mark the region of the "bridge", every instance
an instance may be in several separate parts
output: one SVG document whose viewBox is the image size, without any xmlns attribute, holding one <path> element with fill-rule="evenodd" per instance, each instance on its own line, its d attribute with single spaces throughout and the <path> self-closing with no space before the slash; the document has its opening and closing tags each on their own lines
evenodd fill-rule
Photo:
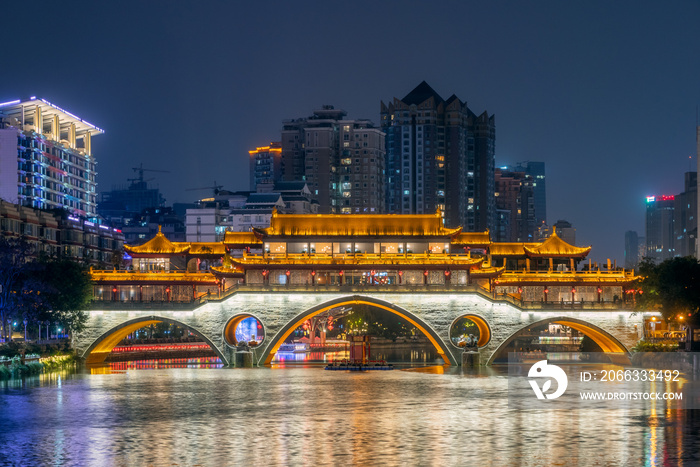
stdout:
<svg viewBox="0 0 700 467">
<path fill-rule="evenodd" d="M 604 352 L 625 353 L 641 338 L 644 318 L 628 309 L 606 307 L 602 304 L 591 303 L 586 307 L 523 307 L 512 299 L 493 297 L 470 288 L 457 289 L 424 287 L 399 289 L 347 285 L 320 289 L 290 286 L 241 285 L 230 291 L 226 297 L 186 304 L 134 302 L 95 302 L 85 329 L 74 336 L 74 346 L 78 355 L 89 363 L 102 363 L 113 347 L 129 334 L 143 327 L 160 322 L 166 322 L 186 328 L 209 344 L 225 365 L 233 365 L 235 350 L 233 334 L 237 323 L 249 316 L 257 318 L 263 326 L 265 339 L 253 352 L 254 365 L 270 365 L 279 347 L 290 334 L 307 319 L 336 307 L 358 304 L 370 305 L 398 315 L 418 328 L 428 339 L 446 364 L 457 365 L 461 363 L 462 349 L 453 344 L 449 335 L 451 324 L 465 316 L 478 325 L 480 337 L 478 344 L 482 363 L 491 364 L 515 338 L 532 327 L 549 323 L 557 323 L 570 327 L 591 338 Z"/>
</svg>

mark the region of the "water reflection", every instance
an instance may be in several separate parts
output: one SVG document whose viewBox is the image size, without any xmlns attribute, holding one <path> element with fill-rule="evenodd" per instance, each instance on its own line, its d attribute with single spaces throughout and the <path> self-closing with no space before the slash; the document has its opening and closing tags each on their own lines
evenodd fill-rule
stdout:
<svg viewBox="0 0 700 467">
<path fill-rule="evenodd" d="M 172 465 L 312 464 L 509 465 L 696 465 L 700 464 L 699 411 L 663 411 L 662 405 L 642 404 L 636 409 L 602 410 L 514 410 L 508 408 L 506 369 L 493 366 L 468 370 L 439 366 L 429 370 L 355 373 L 331 372 L 316 368 L 288 368 L 280 371 L 166 367 L 160 363 L 142 372 L 137 365 L 116 369 L 114 374 L 61 373 L 0 385 L 0 443 L 3 447 L 3 462 L 18 465 Z"/>
</svg>

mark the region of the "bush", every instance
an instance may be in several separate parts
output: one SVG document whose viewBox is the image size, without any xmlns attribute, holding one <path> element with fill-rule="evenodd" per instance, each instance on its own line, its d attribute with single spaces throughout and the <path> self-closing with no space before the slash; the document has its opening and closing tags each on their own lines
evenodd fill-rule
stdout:
<svg viewBox="0 0 700 467">
<path fill-rule="evenodd" d="M 662 343 L 652 343 L 641 340 L 631 349 L 633 353 L 634 352 L 674 352 L 678 350 L 678 343 L 670 343 L 666 344 Z"/>
<path fill-rule="evenodd" d="M 1 366 L 0 367 L 0 379 L 2 380 L 6 380 L 10 379 L 12 375 L 11 372 L 7 366 L 3 365 Z"/>
</svg>

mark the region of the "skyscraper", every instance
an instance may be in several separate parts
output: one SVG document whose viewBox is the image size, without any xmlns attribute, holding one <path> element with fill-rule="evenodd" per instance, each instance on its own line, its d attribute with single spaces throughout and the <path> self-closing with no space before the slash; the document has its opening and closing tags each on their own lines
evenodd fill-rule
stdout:
<svg viewBox="0 0 700 467">
<path fill-rule="evenodd" d="M 384 188 L 385 164 L 384 133 L 368 120 L 348 120 L 345 111 L 327 105 L 315 111 L 311 117 L 283 121 L 281 156 L 283 179 L 289 181 L 302 180 L 306 181 L 314 197 L 319 201 L 319 213 L 383 213 L 385 205 Z"/>
<path fill-rule="evenodd" d="M 624 265 L 625 269 L 635 269 L 639 262 L 639 239 L 638 235 L 636 231 L 627 231 L 625 235 Z"/>
<path fill-rule="evenodd" d="M 388 213 L 432 213 L 439 207 L 444 214 L 446 226 L 461 226 L 468 231 L 494 230 L 496 215 L 494 182 L 495 119 L 486 112 L 477 116 L 454 94 L 445 100 L 424 81 L 402 99 L 395 98 L 388 104 L 381 103 L 381 127 L 386 132 L 387 182 L 386 196 Z"/>
<path fill-rule="evenodd" d="M 534 211 L 535 221 L 538 226 L 547 223 L 546 206 L 546 187 L 545 162 L 526 161 L 517 163 L 511 170 L 519 171 L 531 176 L 533 180 L 534 202 Z"/>
<path fill-rule="evenodd" d="M 44 209 L 62 208 L 81 216 L 91 218 L 97 216 L 96 161 L 92 152 L 91 136 L 102 134 L 103 130 L 43 99 L 32 97 L 28 99 L 0 103 L 0 198 L 12 203 Z"/>
<path fill-rule="evenodd" d="M 695 256 L 698 226 L 697 219 L 697 205 L 698 201 L 697 182 L 697 172 L 686 172 L 685 175 L 684 191 L 675 197 L 674 202 L 673 234 L 674 250 L 676 256 Z"/>
<path fill-rule="evenodd" d="M 493 240 L 499 242 L 532 242 L 537 240 L 537 226 L 535 214 L 534 178 L 522 171 L 512 171 L 501 168 L 495 168 L 495 192 L 496 206 L 499 214 L 497 217 L 495 234 Z"/>
<path fill-rule="evenodd" d="M 656 262 L 660 262 L 675 256 L 673 237 L 674 231 L 674 204 L 675 196 L 666 196 L 650 196 L 646 198 L 646 236 L 647 256 Z"/>
</svg>

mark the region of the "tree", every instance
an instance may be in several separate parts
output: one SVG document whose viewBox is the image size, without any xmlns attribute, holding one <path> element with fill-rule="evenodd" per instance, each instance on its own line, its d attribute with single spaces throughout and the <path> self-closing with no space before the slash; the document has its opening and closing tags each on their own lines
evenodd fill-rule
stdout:
<svg viewBox="0 0 700 467">
<path fill-rule="evenodd" d="M 50 309 L 50 319 L 55 322 L 59 322 L 73 332 L 80 332 L 86 324 L 88 317 L 84 310 L 86 310 L 93 293 L 91 280 L 88 267 L 68 259 L 43 258 L 41 262 L 41 280 L 45 285 L 48 305 Z"/>
<path fill-rule="evenodd" d="M 26 275 L 28 264 L 28 259 L 33 251 L 32 245 L 22 239 L 15 239 L 2 237 L 0 240 L 0 319 L 2 323 L 3 335 L 7 335 L 7 321 L 17 310 L 19 305 L 18 301 L 22 298 L 21 292 L 23 279 Z M 20 294 L 18 297 L 18 290 Z"/>
<path fill-rule="evenodd" d="M 657 265 L 651 259 L 644 259 L 639 267 L 639 274 L 641 278 L 638 286 L 641 292 L 637 299 L 636 309 L 641 310 L 659 310 L 666 320 L 680 320 L 696 326 L 700 323 L 700 263 L 693 257 L 677 257 L 665 261 Z"/>
</svg>

